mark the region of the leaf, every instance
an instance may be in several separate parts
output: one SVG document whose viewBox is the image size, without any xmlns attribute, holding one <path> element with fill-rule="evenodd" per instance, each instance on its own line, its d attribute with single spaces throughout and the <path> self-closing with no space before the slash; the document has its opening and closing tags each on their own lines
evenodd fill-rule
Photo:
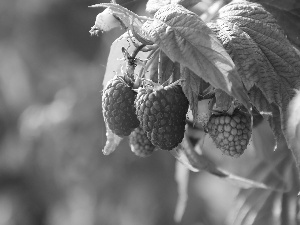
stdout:
<svg viewBox="0 0 300 225">
<path fill-rule="evenodd" d="M 104 149 L 102 151 L 104 155 L 108 155 L 115 151 L 116 148 L 119 144 L 123 138 L 120 137 L 114 134 L 109 128 L 106 123 L 106 134 L 107 140 Z"/>
<path fill-rule="evenodd" d="M 253 74 L 259 73 L 259 68 L 263 68 L 263 63 L 262 61 L 263 55 L 255 42 L 250 38 L 248 34 L 243 31 L 236 25 L 220 19 L 208 24 L 207 25 L 214 31 L 226 50 L 229 54 L 234 62 L 241 77 L 243 83 L 247 90 L 250 90 L 255 83 L 258 79 L 255 77 L 253 77 Z"/>
<path fill-rule="evenodd" d="M 227 94 L 223 91 L 220 89 L 216 89 L 215 91 L 216 103 L 216 107 L 221 111 L 228 111 L 232 105 L 234 99 L 233 98 L 233 97 Z"/>
<path fill-rule="evenodd" d="M 122 74 L 122 68 L 126 68 L 126 62 L 123 55 L 122 51 L 122 47 L 126 48 L 128 52 L 132 52 L 136 49 L 134 45 L 129 37 L 128 33 L 124 33 L 124 34 L 114 41 L 111 46 L 110 51 L 107 62 L 106 69 L 104 76 L 103 82 L 103 86 L 106 86 L 107 82 L 113 78 L 116 74 Z M 147 57 L 149 53 L 140 51 L 137 56 L 139 58 L 143 59 L 147 58 Z M 138 65 L 135 69 L 135 73 L 138 75 L 142 67 Z"/>
<path fill-rule="evenodd" d="M 287 36 L 288 39 L 299 48 L 300 48 L 300 41 L 299 37 L 300 33 L 300 7 L 296 8 L 290 10 L 286 10 L 283 8 L 278 8 L 271 5 L 263 4 L 264 7 L 270 12 L 271 12 L 278 22 L 278 23 L 282 28 Z"/>
<path fill-rule="evenodd" d="M 261 51 L 257 60 L 261 62 L 257 65 L 258 69 L 258 73 L 252 72 L 251 76 L 248 75 L 250 82 L 254 82 L 263 92 L 270 103 L 274 102 L 285 112 L 288 103 L 294 95 L 293 89 L 300 86 L 300 58 L 294 50 L 292 45 L 289 43 L 281 29 L 277 24 L 274 18 L 258 4 L 243 1 L 243 2 L 229 4 L 221 9 L 219 17 L 221 19 L 236 25 L 236 26 L 247 34 L 257 46 L 256 48 L 247 48 L 247 45 L 244 46 L 242 41 L 238 46 L 240 48 L 245 47 L 249 50 L 245 54 L 253 58 L 258 55 L 257 50 Z M 237 60 L 235 63 L 238 64 Z"/>
<path fill-rule="evenodd" d="M 177 183 L 178 191 L 178 197 L 175 210 L 174 218 L 175 222 L 179 223 L 182 219 L 182 217 L 185 211 L 186 205 L 188 198 L 188 187 L 189 175 L 189 171 L 184 165 L 177 161 L 176 163 L 175 172 L 175 179 Z"/>
<path fill-rule="evenodd" d="M 261 5 L 244 1 L 230 3 L 222 8 L 219 13 L 219 19 L 211 26 L 224 46 L 231 56 L 238 68 L 244 84 L 249 91 L 254 85 L 260 89 L 266 100 L 263 104 L 269 104 L 268 108 L 272 111 L 273 116 L 270 120 L 272 128 L 277 138 L 280 139 L 280 129 L 279 124 L 280 122 L 282 132 L 287 140 L 286 128 L 287 116 L 287 108 L 289 103 L 295 94 L 294 89 L 300 89 L 300 57 L 287 39 L 284 33 L 272 15 L 264 9 Z M 297 165 L 300 171 L 300 155 L 299 151 L 292 149 Z M 254 105 L 260 110 L 266 106 L 259 105 L 261 101 L 255 101 Z M 238 40 L 240 35 L 243 41 Z M 244 54 L 240 49 L 245 49 Z M 240 58 L 245 59 L 244 63 Z M 245 70 L 240 68 L 248 68 Z"/>
<path fill-rule="evenodd" d="M 194 122 L 196 122 L 196 120 L 198 116 L 198 98 L 199 94 L 202 94 L 204 90 L 208 87 L 209 84 L 208 84 L 202 79 L 190 70 L 187 68 L 183 68 L 182 73 L 182 78 L 185 82 L 182 82 L 182 88 L 185 95 L 189 101 L 189 104 L 191 108 Z"/>
<path fill-rule="evenodd" d="M 159 54 L 156 55 L 153 63 L 150 70 L 150 74 L 149 75 L 151 80 L 157 83 L 158 83 L 159 70 L 160 70 L 162 83 L 163 83 L 169 79 L 173 74 L 175 67 L 175 66 L 174 62 L 171 61 L 169 57 L 167 57 L 164 53 L 160 51 Z"/>
<path fill-rule="evenodd" d="M 261 4 L 265 5 L 269 5 L 279 9 L 289 11 L 295 9 L 299 9 L 300 7 L 300 2 L 296 0 L 284 0 L 286 1 L 278 0 L 251 0 L 251 1 L 260 3 Z"/>
<path fill-rule="evenodd" d="M 285 136 L 283 136 L 282 127 L 282 122 L 279 107 L 273 103 L 271 105 L 268 101 L 260 89 L 255 86 L 254 86 L 250 89 L 249 94 L 249 96 L 251 101 L 256 107 L 260 113 L 266 117 L 269 123 L 275 137 L 276 141 L 274 148 L 275 150 L 278 142 Z"/>
<path fill-rule="evenodd" d="M 259 189 L 241 190 L 237 196 L 237 202 L 232 210 L 232 214 L 227 224 L 236 225 L 242 225 L 251 224 L 255 225 L 266 224 L 277 224 L 278 220 L 282 224 L 296 224 L 297 216 L 297 195 L 299 187 L 299 183 L 297 176 L 296 167 L 284 141 L 280 142 L 278 151 L 272 153 L 268 159 L 271 163 L 261 160 L 250 173 L 250 178 L 258 180 L 262 182 L 267 183 L 275 187 L 284 183 L 287 185 L 283 192 L 278 192 L 267 190 Z M 283 179 L 279 179 L 273 176 L 279 176 Z"/>
<path fill-rule="evenodd" d="M 235 68 L 235 66 L 232 60 L 214 34 L 197 15 L 189 11 L 180 5 L 174 4 L 171 5 L 163 6 L 155 13 L 153 21 L 147 21 L 141 29 L 142 33 L 159 46 L 172 61 L 178 62 L 184 67 L 188 68 L 207 82 L 216 88 L 220 88 L 237 99 L 248 108 L 250 108 L 249 100 L 242 85 L 241 80 Z"/>
<path fill-rule="evenodd" d="M 269 186 L 263 183 L 248 179 L 234 175 L 224 170 L 219 168 L 209 159 L 204 155 L 201 155 L 196 152 L 193 146 L 185 136 L 182 143 L 181 144 L 183 147 L 179 149 L 176 149 L 176 153 L 182 155 L 186 155 L 185 159 L 187 159 L 188 163 L 185 162 L 184 165 L 188 165 L 188 168 L 193 168 L 193 170 L 191 171 L 204 170 L 214 175 L 242 188 L 248 189 L 249 188 L 258 188 L 275 190 L 282 191 L 281 187 L 277 187 Z M 173 149 L 170 153 L 174 155 L 174 150 Z M 175 157 L 178 159 L 176 156 Z"/>
<path fill-rule="evenodd" d="M 299 40 L 300 32 L 300 2 L 297 0 L 289 0 L 285 1 L 279 0 L 252 0 L 253 2 L 257 2 L 263 5 L 265 9 L 272 13 L 272 14 L 278 22 L 278 23 L 283 29 L 287 35 L 287 38 L 294 44 L 299 48 L 300 48 L 300 38 Z"/>
</svg>

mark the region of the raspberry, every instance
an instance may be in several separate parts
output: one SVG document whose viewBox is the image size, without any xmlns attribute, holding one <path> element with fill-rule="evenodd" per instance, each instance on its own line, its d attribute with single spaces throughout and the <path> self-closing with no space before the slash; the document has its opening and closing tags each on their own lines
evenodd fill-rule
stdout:
<svg viewBox="0 0 300 225">
<path fill-rule="evenodd" d="M 207 124 L 207 129 L 209 134 L 218 148 L 226 155 L 234 157 L 239 157 L 244 151 L 247 147 L 251 136 L 252 126 L 251 115 L 244 113 L 238 109 L 235 109 L 232 115 L 227 114 L 217 115 L 212 115 L 209 120 Z"/>
<path fill-rule="evenodd" d="M 151 155 L 155 149 L 155 147 L 147 137 L 147 135 L 146 134 L 140 126 L 133 131 L 129 137 L 130 144 L 132 152 L 136 155 L 140 157 L 147 157 Z"/>
<path fill-rule="evenodd" d="M 151 140 L 152 144 L 164 150 L 171 150 L 181 142 L 184 136 L 186 115 L 188 110 L 189 102 L 182 90 L 181 86 L 177 85 L 169 85 L 169 86 L 150 89 L 140 89 L 136 99 L 136 113 L 143 129 L 146 133 L 149 140 Z"/>
<path fill-rule="evenodd" d="M 126 82 L 125 82 L 121 76 L 117 76 L 110 80 L 107 85 L 103 91 L 102 102 L 103 116 L 105 121 L 108 125 L 112 132 L 121 137 L 129 135 L 135 128 L 139 126 L 139 122 L 135 113 L 134 101 L 135 101 L 136 94 Z"/>
</svg>

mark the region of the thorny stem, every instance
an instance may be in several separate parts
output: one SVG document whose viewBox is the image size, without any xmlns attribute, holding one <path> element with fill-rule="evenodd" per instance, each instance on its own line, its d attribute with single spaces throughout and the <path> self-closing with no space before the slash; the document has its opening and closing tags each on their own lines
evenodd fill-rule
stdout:
<svg viewBox="0 0 300 225">
<path fill-rule="evenodd" d="M 134 52 L 132 54 L 131 58 L 135 59 L 137 55 L 139 52 L 140 51 L 147 45 L 143 44 L 139 46 L 134 50 Z"/>
<path fill-rule="evenodd" d="M 159 50 L 158 61 L 158 84 L 162 84 L 163 83 L 162 76 L 162 52 L 163 51 Z"/>
</svg>

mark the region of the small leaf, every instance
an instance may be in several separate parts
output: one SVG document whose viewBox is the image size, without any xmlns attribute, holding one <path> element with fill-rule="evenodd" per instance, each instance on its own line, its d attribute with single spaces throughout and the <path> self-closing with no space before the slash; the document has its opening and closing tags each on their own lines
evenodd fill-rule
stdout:
<svg viewBox="0 0 300 225">
<path fill-rule="evenodd" d="M 159 70 L 160 70 L 162 82 L 163 83 L 169 79 L 169 80 L 173 80 L 173 83 L 175 80 L 173 79 L 174 75 L 175 67 L 175 63 L 171 61 L 169 57 L 167 57 L 164 53 L 160 51 L 159 54 L 157 54 L 155 55 L 152 63 L 151 64 L 150 69 L 148 73 L 146 73 L 149 79 L 156 83 L 158 83 Z M 179 78 L 175 79 L 178 80 L 178 79 Z"/>
<path fill-rule="evenodd" d="M 116 148 L 119 144 L 123 138 L 120 137 L 116 135 L 111 131 L 107 125 L 106 126 L 106 134 L 107 140 L 104 149 L 102 151 L 104 155 L 108 155 L 115 151 Z"/>
<path fill-rule="evenodd" d="M 171 4 L 160 8 L 156 13 L 153 21 L 147 21 L 141 29 L 143 33 L 159 46 L 172 61 L 178 62 L 184 67 L 188 68 L 207 82 L 216 88 L 220 88 L 237 99 L 248 108 L 250 108 L 249 100 L 241 82 L 241 80 L 235 68 L 235 66 L 232 60 L 214 34 L 197 15 L 191 12 L 179 5 L 175 4 Z"/>
<path fill-rule="evenodd" d="M 178 197 L 177 201 L 176 206 L 174 217 L 175 222 L 179 223 L 180 222 L 181 222 L 183 215 L 184 214 L 188 198 L 188 187 L 189 175 L 189 171 L 184 165 L 177 161 L 176 163 L 175 172 L 175 179 L 177 183 L 178 191 Z"/>
<path fill-rule="evenodd" d="M 273 103 L 271 105 L 268 101 L 260 89 L 255 86 L 254 86 L 250 89 L 249 94 L 249 96 L 251 101 L 256 107 L 259 112 L 266 117 L 269 123 L 275 137 L 276 141 L 274 149 L 276 149 L 277 143 L 278 142 L 283 138 L 282 125 L 281 117 L 279 107 Z"/>
<path fill-rule="evenodd" d="M 103 86 L 106 86 L 107 82 L 113 78 L 116 74 L 122 74 L 122 72 L 126 66 L 126 61 L 123 57 L 122 48 L 123 47 L 128 50 L 131 54 L 135 49 L 134 45 L 129 37 L 128 33 L 126 32 L 113 42 L 111 46 L 110 51 L 107 62 L 106 69 L 104 76 L 103 82 Z M 144 52 L 140 51 L 137 56 L 137 58 L 146 59 L 149 53 L 150 52 Z M 135 73 L 138 75 L 142 67 L 139 64 L 135 69 Z"/>
<path fill-rule="evenodd" d="M 198 98 L 199 94 L 202 94 L 204 90 L 208 87 L 209 84 L 207 83 L 202 79 L 190 70 L 187 68 L 183 68 L 182 73 L 182 79 L 184 80 L 182 83 L 182 88 L 185 95 L 189 101 L 189 104 L 191 108 L 194 122 L 196 122 L 196 120 L 198 116 Z"/>
<path fill-rule="evenodd" d="M 216 89 L 215 92 L 216 102 L 216 106 L 218 110 L 223 111 L 228 111 L 232 105 L 233 101 L 234 100 L 232 96 L 229 95 L 220 89 Z"/>
</svg>

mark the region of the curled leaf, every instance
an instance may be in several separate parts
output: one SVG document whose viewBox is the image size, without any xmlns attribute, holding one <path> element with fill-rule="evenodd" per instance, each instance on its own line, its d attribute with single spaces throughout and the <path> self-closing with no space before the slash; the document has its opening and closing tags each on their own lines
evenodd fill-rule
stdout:
<svg viewBox="0 0 300 225">
<path fill-rule="evenodd" d="M 108 31 L 119 26 L 121 26 L 120 22 L 118 21 L 116 17 L 114 17 L 112 11 L 108 8 L 103 11 L 104 12 L 99 13 L 96 17 L 95 25 L 92 27 L 90 31 L 91 35 L 97 35 L 99 31 Z"/>
<path fill-rule="evenodd" d="M 123 138 L 120 137 L 116 135 L 111 131 L 107 125 L 106 126 L 106 134 L 107 140 L 104 149 L 102 151 L 104 155 L 108 155 L 115 151 L 116 148 L 119 144 Z"/>
<path fill-rule="evenodd" d="M 132 24 L 135 26 L 141 26 L 142 22 L 142 20 L 146 20 L 148 18 L 145 18 L 141 17 L 129 10 L 118 4 L 112 3 L 99 3 L 101 4 L 96 4 L 91 6 L 89 6 L 94 8 L 96 7 L 109 8 L 111 14 L 113 14 L 116 18 L 120 19 L 119 20 L 125 28 L 129 28 Z"/>
</svg>

